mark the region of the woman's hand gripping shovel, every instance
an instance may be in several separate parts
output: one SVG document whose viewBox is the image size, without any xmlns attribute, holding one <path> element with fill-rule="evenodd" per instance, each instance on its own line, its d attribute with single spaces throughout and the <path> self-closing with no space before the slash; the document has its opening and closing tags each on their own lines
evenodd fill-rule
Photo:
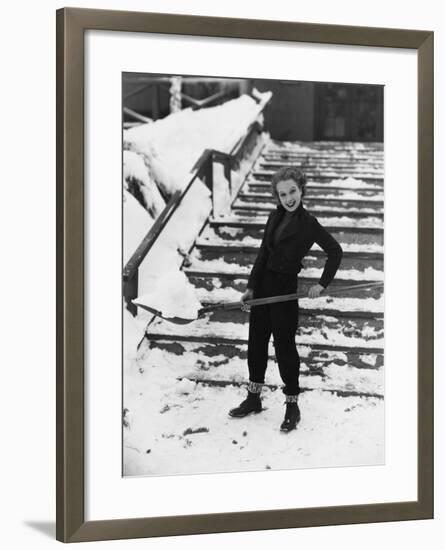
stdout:
<svg viewBox="0 0 445 550">
<path fill-rule="evenodd" d="M 133 304 L 169 322 L 176 324 L 188 324 L 204 316 L 206 313 L 218 310 L 225 310 L 242 309 L 247 306 L 251 307 L 295 300 L 308 297 L 301 293 L 294 293 L 292 294 L 282 295 L 264 298 L 260 298 L 243 301 L 227 302 L 211 305 L 199 309 L 197 315 L 192 318 L 188 318 L 176 316 L 170 316 L 163 315 L 163 312 L 133 300 Z M 323 294 L 323 296 L 340 294 L 347 291 L 359 289 L 376 288 L 383 286 L 382 281 L 367 283 L 360 283 L 331 289 L 328 294 Z"/>
</svg>

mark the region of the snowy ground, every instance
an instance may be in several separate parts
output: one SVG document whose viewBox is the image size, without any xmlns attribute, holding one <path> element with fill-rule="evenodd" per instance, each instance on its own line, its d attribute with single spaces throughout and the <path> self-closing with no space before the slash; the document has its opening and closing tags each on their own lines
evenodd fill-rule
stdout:
<svg viewBox="0 0 445 550">
<path fill-rule="evenodd" d="M 160 355 L 142 345 L 138 359 L 127 369 L 126 402 L 131 402 L 134 408 L 124 415 L 124 474 L 129 476 L 209 473 L 258 470 L 373 465 L 384 463 L 384 403 L 383 399 L 364 397 L 340 397 L 322 389 L 302 392 L 300 399 L 302 418 L 297 430 L 285 435 L 279 431 L 284 412 L 284 397 L 280 390 L 272 391 L 267 388 L 263 389 L 263 412 L 243 419 L 234 419 L 228 416 L 228 410 L 244 399 L 246 388 L 232 385 L 217 388 L 195 383 L 186 378 L 178 380 L 181 370 L 179 362 L 175 367 L 159 360 Z M 151 353 L 155 360 L 149 361 L 146 355 Z M 276 365 L 271 364 L 269 370 L 276 370 Z M 184 377 L 188 370 L 185 366 L 182 371 Z"/>
</svg>

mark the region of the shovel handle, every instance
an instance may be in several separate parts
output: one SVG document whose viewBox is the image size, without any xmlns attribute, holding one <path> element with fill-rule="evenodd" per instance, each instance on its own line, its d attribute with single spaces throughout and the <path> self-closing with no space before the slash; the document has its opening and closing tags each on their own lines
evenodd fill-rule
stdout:
<svg viewBox="0 0 445 550">
<path fill-rule="evenodd" d="M 247 300 L 244 302 L 240 301 L 232 302 L 227 302 L 205 307 L 201 309 L 199 313 L 202 314 L 209 311 L 213 311 L 218 309 L 231 310 L 240 308 L 245 305 L 250 306 L 256 306 L 291 301 L 301 298 L 306 297 L 306 295 L 301 293 L 294 293 L 290 294 Z M 377 281 L 379 282 L 364 283 L 331 289 L 329 295 L 340 293 L 351 290 L 366 288 L 373 288 L 383 286 L 383 281 Z"/>
</svg>

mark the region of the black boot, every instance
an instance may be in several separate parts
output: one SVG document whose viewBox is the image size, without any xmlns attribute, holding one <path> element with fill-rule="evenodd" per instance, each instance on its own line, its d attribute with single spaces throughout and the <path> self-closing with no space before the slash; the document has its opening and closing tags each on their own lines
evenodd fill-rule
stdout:
<svg viewBox="0 0 445 550">
<path fill-rule="evenodd" d="M 229 413 L 230 417 L 240 418 L 244 417 L 251 413 L 258 413 L 262 411 L 262 404 L 261 399 L 259 393 L 253 393 L 249 391 L 248 392 L 247 398 L 237 407 L 230 410 Z"/>
<path fill-rule="evenodd" d="M 288 432 L 295 429 L 297 425 L 301 418 L 301 416 L 297 401 L 286 401 L 286 410 L 284 419 L 281 425 L 280 430 L 284 432 Z"/>
</svg>

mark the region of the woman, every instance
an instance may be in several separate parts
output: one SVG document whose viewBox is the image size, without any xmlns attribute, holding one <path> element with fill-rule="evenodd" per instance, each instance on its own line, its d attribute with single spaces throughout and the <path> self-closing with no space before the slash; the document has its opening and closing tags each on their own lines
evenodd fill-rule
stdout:
<svg viewBox="0 0 445 550">
<path fill-rule="evenodd" d="M 318 297 L 334 278 L 342 258 L 342 250 L 339 244 L 329 232 L 321 226 L 317 219 L 304 208 L 302 201 L 305 193 L 306 179 L 302 172 L 292 167 L 283 167 L 272 177 L 272 186 L 274 195 L 278 203 L 277 209 L 271 213 L 266 224 L 260 249 L 248 280 L 247 288 L 241 298 L 243 302 L 255 298 L 295 293 L 297 289 L 297 275 L 302 267 L 302 260 L 309 251 L 313 244 L 316 243 L 328 254 L 320 280 L 308 290 L 309 298 Z M 283 384 L 286 406 L 284 419 L 280 427 L 281 431 L 288 432 L 294 429 L 300 420 L 300 411 L 298 406 L 300 361 L 295 342 L 299 311 L 298 300 L 253 307 L 250 313 L 248 348 L 248 363 L 249 377 L 247 398 L 237 407 L 229 411 L 231 417 L 243 417 L 251 413 L 261 412 L 262 406 L 260 395 L 267 366 L 269 339 L 273 336 L 276 357 Z"/>
</svg>

